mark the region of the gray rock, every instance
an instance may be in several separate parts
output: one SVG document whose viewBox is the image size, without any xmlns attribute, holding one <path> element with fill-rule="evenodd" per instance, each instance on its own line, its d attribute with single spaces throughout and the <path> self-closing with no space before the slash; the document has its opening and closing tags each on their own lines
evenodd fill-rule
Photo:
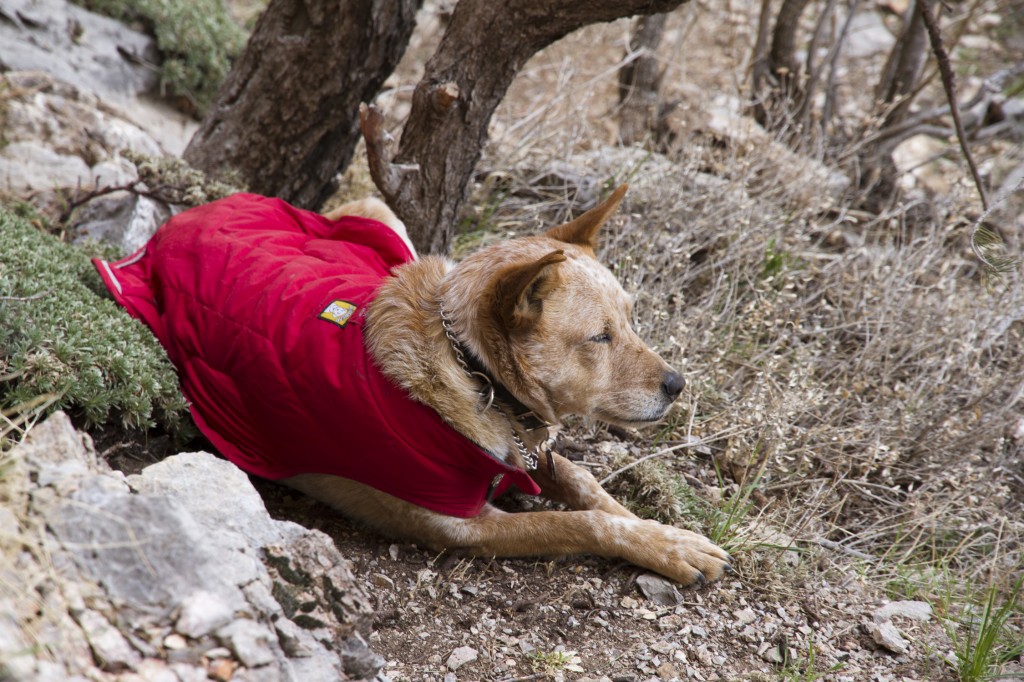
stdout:
<svg viewBox="0 0 1024 682">
<path fill-rule="evenodd" d="M 16 193 L 49 190 L 64 187 L 86 187 L 123 184 L 135 178 L 134 166 L 121 155 L 128 150 L 149 156 L 163 156 L 163 149 L 151 136 L 89 92 L 38 71 L 0 72 L 0 86 L 12 94 L 5 101 L 5 144 L 0 150 L 0 187 Z"/>
<path fill-rule="evenodd" d="M 233 619 L 234 615 L 232 608 L 222 600 L 219 595 L 203 590 L 199 590 L 184 599 L 181 605 L 181 613 L 175 625 L 175 630 L 181 634 L 197 639 L 226 625 Z"/>
<path fill-rule="evenodd" d="M 343 669 L 346 674 L 353 679 L 373 679 L 383 667 L 386 662 L 384 658 L 374 653 L 360 635 L 356 634 L 343 640 L 339 647 Z"/>
<path fill-rule="evenodd" d="M 672 582 L 660 576 L 648 572 L 637 577 L 636 582 L 641 591 L 646 598 L 659 605 L 664 606 L 675 606 L 682 602 L 682 596 Z"/>
<path fill-rule="evenodd" d="M 141 661 L 141 656 L 131 646 L 118 630 L 113 627 L 107 619 L 97 612 L 90 610 L 84 610 L 75 616 L 94 654 L 99 665 L 106 671 L 115 672 L 131 668 Z"/>
<path fill-rule="evenodd" d="M 477 650 L 471 647 L 466 646 L 457 648 L 451 653 L 446 662 L 446 667 L 450 670 L 454 671 L 466 664 L 470 663 L 477 660 L 478 654 Z"/>
<path fill-rule="evenodd" d="M 77 84 L 108 99 L 130 101 L 139 93 L 154 89 L 159 81 L 155 69 L 142 62 L 156 63 L 158 57 L 154 40 L 145 34 L 131 29 L 121 22 L 89 12 L 65 0 L 0 0 L 0 13 L 13 20 L 0 22 L 0 70 L 17 70 L 36 69 L 45 71 L 64 81 Z M 124 55 L 132 55 L 138 59 L 129 59 Z"/>
<path fill-rule="evenodd" d="M 746 625 L 757 620 L 757 615 L 751 608 L 747 607 L 742 609 L 741 609 L 734 612 L 734 616 L 738 625 Z"/>
<path fill-rule="evenodd" d="M 246 602 L 237 585 L 253 580 L 258 571 L 258 561 L 240 554 L 238 547 L 210 541 L 210 534 L 175 501 L 167 497 L 132 495 L 126 490 L 117 495 L 104 483 L 102 474 L 81 480 L 81 487 L 56 509 L 48 524 L 86 577 L 100 583 L 111 598 L 120 601 L 138 614 L 159 614 L 165 617 L 199 586 L 218 595 L 231 609 L 241 609 Z"/>
<path fill-rule="evenodd" d="M 290 674 L 289 679 L 298 682 L 336 682 L 344 678 L 337 664 L 337 658 L 332 656 L 317 656 L 308 658 L 290 659 L 286 663 Z"/>
<path fill-rule="evenodd" d="M 267 665 L 275 660 L 275 650 L 277 646 L 277 635 L 263 625 L 252 620 L 246 619 L 241 619 L 233 622 L 217 631 L 216 636 L 223 645 L 229 648 L 244 665 L 251 668 Z"/>
<path fill-rule="evenodd" d="M 909 645 L 892 623 L 887 621 L 882 623 L 868 623 L 866 627 L 868 633 L 877 644 L 892 652 L 899 654 L 906 653 Z"/>
<path fill-rule="evenodd" d="M 208 682 L 208 675 L 204 668 L 182 663 L 172 663 L 169 667 L 175 674 L 180 682 Z"/>
<path fill-rule="evenodd" d="M 243 587 L 243 593 L 250 604 L 259 612 L 268 615 L 272 621 L 283 615 L 283 609 L 272 593 L 272 583 L 268 576 L 261 575 L 259 580 L 253 582 L 248 584 Z"/>
<path fill-rule="evenodd" d="M 287 618 L 278 618 L 273 624 L 281 646 L 286 655 L 292 658 L 303 658 L 310 657 L 324 649 L 309 632 L 303 629 Z"/>
<path fill-rule="evenodd" d="M 123 254 L 133 253 L 143 246 L 162 224 L 171 216 L 172 212 L 168 206 L 149 198 L 125 192 L 119 192 L 112 194 L 98 197 L 79 209 L 75 217 L 74 226 L 76 233 L 75 241 L 79 243 L 86 241 L 100 241 L 116 245 Z"/>
<path fill-rule="evenodd" d="M 274 592 L 286 616 L 314 634 L 320 641 L 331 641 L 331 636 L 321 637 L 321 633 L 328 633 L 336 628 L 369 635 L 373 612 L 369 599 L 362 590 L 353 588 L 356 582 L 349 565 L 323 533 L 309 529 L 303 535 L 286 545 L 270 545 L 264 548 L 264 557 L 274 581 Z"/>
<path fill-rule="evenodd" d="M 876 623 L 882 623 L 890 620 L 894 617 L 902 617 L 918 621 L 926 622 L 930 620 L 932 613 L 932 609 L 929 603 L 921 601 L 896 601 L 885 605 L 875 610 L 873 614 L 873 618 Z"/>
<path fill-rule="evenodd" d="M 90 183 L 90 168 L 80 157 L 58 153 L 48 146 L 36 141 L 14 141 L 5 146 L 0 154 L 0 185 L 15 192 L 21 192 L 39 189 L 47 189 L 57 186 L 74 186 L 80 182 L 84 184 Z"/>
<path fill-rule="evenodd" d="M 369 635 L 373 608 L 342 557 L 326 534 L 271 519 L 247 478 L 232 465 L 202 452 L 167 461 L 128 479 L 97 461 L 89 439 L 75 432 L 66 416 L 59 413 L 33 428 L 25 440 L 11 452 L 11 465 L 5 472 L 5 489 L 21 495 L 9 506 L 16 516 L 0 520 L 15 530 L 28 527 L 39 533 L 50 566 L 27 565 L 30 574 L 52 576 L 36 598 L 18 602 L 0 594 L 0 653 L 7 673 L 18 679 L 103 679 L 113 671 L 125 680 L 206 680 L 206 671 L 198 665 L 213 643 L 207 636 L 212 631 L 242 665 L 233 679 L 266 682 L 277 680 L 313 681 L 375 676 L 385 661 L 370 650 L 362 636 Z M 40 612 L 46 614 L 45 628 L 36 628 L 31 647 L 23 634 Z M 59 652 L 58 660 L 37 659 L 38 652 Z M 225 510 L 238 510 L 241 522 Z"/>
<path fill-rule="evenodd" d="M 18 454 L 32 466 L 37 482 L 41 476 L 46 481 L 39 486 L 53 485 L 52 468 L 66 466 L 67 475 L 81 476 L 97 464 L 91 437 L 76 431 L 67 415 L 62 412 L 56 412 L 42 424 L 33 429 L 17 449 Z"/>
<path fill-rule="evenodd" d="M 270 518 L 262 499 L 251 483 L 247 475 L 232 463 L 206 452 L 180 453 L 148 467 L 139 475 L 127 477 L 130 486 L 139 493 L 169 495 L 207 526 L 244 535 L 254 549 L 284 542 L 301 535 L 306 530 L 294 523 L 277 521 Z"/>
</svg>

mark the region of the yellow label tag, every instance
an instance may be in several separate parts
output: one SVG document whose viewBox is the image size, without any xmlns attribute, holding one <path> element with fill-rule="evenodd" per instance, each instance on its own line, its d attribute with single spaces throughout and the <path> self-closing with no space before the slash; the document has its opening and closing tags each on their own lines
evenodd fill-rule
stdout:
<svg viewBox="0 0 1024 682">
<path fill-rule="evenodd" d="M 334 323 L 340 327 L 344 327 L 358 307 L 353 304 L 342 300 L 334 300 L 317 316 L 321 319 Z"/>
</svg>

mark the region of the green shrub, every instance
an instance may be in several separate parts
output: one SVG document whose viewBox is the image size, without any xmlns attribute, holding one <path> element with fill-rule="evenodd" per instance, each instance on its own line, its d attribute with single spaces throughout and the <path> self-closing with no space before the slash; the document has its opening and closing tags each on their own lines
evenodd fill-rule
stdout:
<svg viewBox="0 0 1024 682">
<path fill-rule="evenodd" d="M 163 58 L 161 69 L 161 86 L 167 94 L 186 97 L 201 115 L 212 102 L 219 87 L 229 72 L 233 60 L 240 54 L 248 37 L 246 32 L 231 19 L 222 0 L 72 0 L 89 10 L 126 21 L 140 21 L 152 30 Z"/>
<path fill-rule="evenodd" d="M 159 424 L 173 432 L 190 423 L 174 369 L 152 333 L 112 301 L 97 294 L 104 288 L 84 251 L 39 230 L 13 210 L 0 205 L 0 404 L 5 408 L 46 405 L 47 409 L 69 408 L 82 414 L 90 425 L 118 419 L 127 427 L 147 427 Z"/>
</svg>

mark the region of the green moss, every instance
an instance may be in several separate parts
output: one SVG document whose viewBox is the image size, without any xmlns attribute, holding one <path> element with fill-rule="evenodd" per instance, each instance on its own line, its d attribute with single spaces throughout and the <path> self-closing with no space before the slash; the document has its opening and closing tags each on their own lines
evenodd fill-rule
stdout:
<svg viewBox="0 0 1024 682">
<path fill-rule="evenodd" d="M 83 251 L 39 230 L 13 212 L 0 205 L 0 406 L 39 404 L 41 395 L 54 398 L 48 409 L 69 409 L 81 413 L 89 424 L 101 424 L 118 418 L 124 426 L 140 428 L 160 425 L 174 432 L 188 424 L 186 403 L 178 387 L 176 375 L 162 347 L 143 324 L 130 318 L 114 301 L 97 296 L 94 269 Z"/>
<path fill-rule="evenodd" d="M 219 87 L 230 70 L 232 62 L 240 53 L 248 38 L 247 32 L 233 21 L 222 0 L 72 0 L 92 11 L 129 22 L 138 21 L 149 27 L 155 37 L 163 59 L 161 67 L 161 86 L 167 95 L 186 97 L 195 108 L 197 114 L 202 114 L 213 101 Z"/>
</svg>

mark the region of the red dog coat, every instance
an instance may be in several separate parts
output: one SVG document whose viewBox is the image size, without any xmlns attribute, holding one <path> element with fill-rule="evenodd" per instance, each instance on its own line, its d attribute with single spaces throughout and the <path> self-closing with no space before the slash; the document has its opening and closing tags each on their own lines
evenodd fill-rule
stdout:
<svg viewBox="0 0 1024 682">
<path fill-rule="evenodd" d="M 512 483 L 532 495 L 540 491 L 528 474 L 493 457 L 449 426 L 433 409 L 418 402 L 388 380 L 373 363 L 363 344 L 364 313 L 390 269 L 413 258 L 401 238 L 380 222 L 349 216 L 334 222 L 276 199 L 241 193 L 176 215 L 136 254 L 115 263 L 93 260 L 114 299 L 150 327 L 174 363 L 197 426 L 227 458 L 248 472 L 273 480 L 304 473 L 332 474 L 353 479 L 425 508 L 465 518 L 480 512 L 495 477 L 504 475 L 495 492 L 499 495 Z"/>
</svg>

